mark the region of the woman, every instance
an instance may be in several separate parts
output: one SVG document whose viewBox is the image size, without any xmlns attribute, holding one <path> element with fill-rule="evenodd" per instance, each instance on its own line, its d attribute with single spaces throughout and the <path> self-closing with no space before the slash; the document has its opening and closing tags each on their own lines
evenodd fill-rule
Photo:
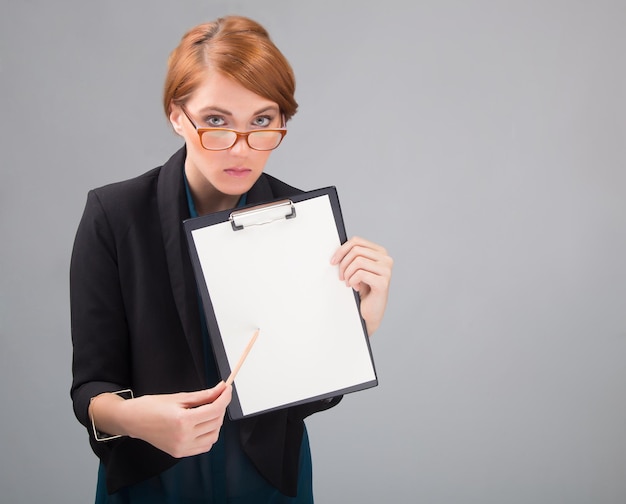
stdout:
<svg viewBox="0 0 626 504">
<path fill-rule="evenodd" d="M 72 397 L 76 416 L 88 430 L 92 448 L 101 461 L 96 501 L 100 503 L 243 502 L 301 503 L 313 501 L 309 444 L 303 419 L 310 414 L 333 407 L 341 398 L 302 405 L 234 422 L 224 415 L 231 398 L 231 388 L 218 380 L 181 223 L 187 218 L 295 194 L 300 191 L 262 172 L 270 154 L 284 138 L 286 122 L 296 113 L 295 84 L 291 67 L 260 25 L 246 18 L 232 16 L 195 27 L 186 34 L 170 57 L 164 92 L 164 109 L 175 132 L 183 138 L 185 145 L 162 166 L 133 179 L 90 191 L 75 241 L 70 273 L 73 352 Z M 378 328 L 385 309 L 393 262 L 382 247 L 355 236 L 340 247 L 330 261 L 338 266 L 339 278 L 361 294 L 361 312 L 370 335 Z"/>
</svg>

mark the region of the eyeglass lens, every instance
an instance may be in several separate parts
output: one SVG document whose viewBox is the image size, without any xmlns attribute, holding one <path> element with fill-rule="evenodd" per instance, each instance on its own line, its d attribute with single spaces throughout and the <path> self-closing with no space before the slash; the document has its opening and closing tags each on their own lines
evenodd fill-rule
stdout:
<svg viewBox="0 0 626 504">
<path fill-rule="evenodd" d="M 237 133 L 233 131 L 223 130 L 205 130 L 202 134 L 202 143 L 205 149 L 220 150 L 227 149 L 234 145 L 237 140 Z M 283 136 L 281 132 L 273 131 L 266 131 L 261 130 L 249 132 L 246 136 L 248 144 L 252 149 L 261 150 L 271 150 L 277 147 L 280 143 Z"/>
</svg>

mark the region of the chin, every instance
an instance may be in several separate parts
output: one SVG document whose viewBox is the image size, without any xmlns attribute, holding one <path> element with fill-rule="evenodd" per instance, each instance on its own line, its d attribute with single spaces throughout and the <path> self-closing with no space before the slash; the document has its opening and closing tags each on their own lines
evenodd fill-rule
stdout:
<svg viewBox="0 0 626 504">
<path fill-rule="evenodd" d="M 241 195 L 249 191 L 256 182 L 261 175 L 254 175 L 250 174 L 250 175 L 244 178 L 238 179 L 234 179 L 229 180 L 222 184 L 218 188 L 222 193 L 234 196 L 237 195 Z"/>
</svg>

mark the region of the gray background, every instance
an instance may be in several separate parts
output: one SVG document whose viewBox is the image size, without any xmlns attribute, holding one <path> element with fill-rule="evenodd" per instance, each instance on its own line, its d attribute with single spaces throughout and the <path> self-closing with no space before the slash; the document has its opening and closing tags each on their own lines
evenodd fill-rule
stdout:
<svg viewBox="0 0 626 504">
<path fill-rule="evenodd" d="M 380 386 L 345 398 L 342 406 L 310 418 L 316 495 L 319 503 L 626 503 L 626 126 L 626 3 L 622 1 L 423 1 L 419 2 L 157 1 L 2 0 L 0 11 L 1 182 L 0 187 L 0 405 L 0 502 L 92 502 L 97 464 L 82 428 L 74 419 L 69 398 L 71 349 L 69 328 L 68 265 L 73 238 L 89 188 L 136 175 L 162 163 L 180 144 L 162 114 L 160 100 L 166 57 L 188 27 L 226 13 L 246 14 L 265 24 L 296 70 L 300 108 L 284 144 L 271 158 L 266 171 L 304 189 L 337 185 L 348 231 L 384 244 L 396 261 L 389 309 L 373 345 Z"/>
</svg>

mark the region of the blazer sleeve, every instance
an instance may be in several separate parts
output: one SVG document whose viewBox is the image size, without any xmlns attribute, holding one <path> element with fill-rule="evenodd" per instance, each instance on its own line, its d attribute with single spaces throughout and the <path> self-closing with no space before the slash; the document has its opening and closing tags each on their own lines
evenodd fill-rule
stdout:
<svg viewBox="0 0 626 504">
<path fill-rule="evenodd" d="M 128 331 L 119 277 L 115 237 L 103 206 L 96 192 L 91 190 L 88 195 L 85 209 L 76 234 L 70 265 L 70 286 L 71 328 L 73 351 L 71 396 L 76 417 L 88 430 L 92 447 L 101 458 L 107 458 L 106 451 L 111 449 L 114 443 L 97 443 L 94 438 L 88 414 L 89 399 L 99 394 L 128 388 L 131 380 Z"/>
</svg>

